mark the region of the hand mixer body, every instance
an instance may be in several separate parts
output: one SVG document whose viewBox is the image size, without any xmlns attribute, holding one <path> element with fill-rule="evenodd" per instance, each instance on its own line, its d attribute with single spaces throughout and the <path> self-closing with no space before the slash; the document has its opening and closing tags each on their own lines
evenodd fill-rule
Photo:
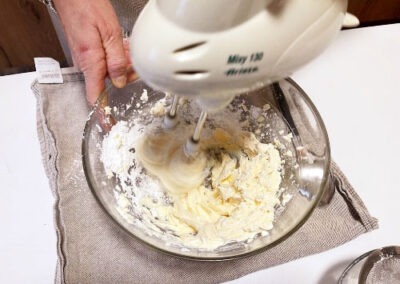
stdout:
<svg viewBox="0 0 400 284">
<path fill-rule="evenodd" d="M 194 98 L 207 111 L 215 111 L 227 105 L 235 95 L 256 89 L 288 76 L 295 70 L 320 54 L 336 36 L 341 27 L 347 6 L 347 0 L 167 0 L 150 0 L 139 17 L 132 31 L 131 44 L 131 56 L 135 69 L 141 78 L 152 88 L 166 92 Z"/>
</svg>

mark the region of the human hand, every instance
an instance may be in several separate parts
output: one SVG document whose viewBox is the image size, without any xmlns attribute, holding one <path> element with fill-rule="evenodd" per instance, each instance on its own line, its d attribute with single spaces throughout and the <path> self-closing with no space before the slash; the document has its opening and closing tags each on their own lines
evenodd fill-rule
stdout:
<svg viewBox="0 0 400 284">
<path fill-rule="evenodd" d="M 87 99 L 90 104 L 94 104 L 96 100 L 105 87 L 105 78 L 109 76 L 114 85 L 119 88 L 124 87 L 128 81 L 135 79 L 136 75 L 133 70 L 129 58 L 129 49 L 128 42 L 123 42 L 121 29 L 119 25 L 117 17 L 112 6 L 108 0 L 54 0 L 55 6 L 60 18 L 69 43 L 74 63 L 84 74 L 86 85 L 86 93 Z"/>
</svg>

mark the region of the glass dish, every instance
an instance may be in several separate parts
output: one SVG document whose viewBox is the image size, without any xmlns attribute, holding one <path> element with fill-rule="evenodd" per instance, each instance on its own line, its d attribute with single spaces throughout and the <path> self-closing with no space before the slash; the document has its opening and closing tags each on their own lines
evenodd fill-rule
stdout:
<svg viewBox="0 0 400 284">
<path fill-rule="evenodd" d="M 286 239 L 304 224 L 320 201 L 329 179 L 330 151 L 328 136 L 325 127 L 317 110 L 302 89 L 292 79 L 285 79 L 277 83 L 249 93 L 238 96 L 231 104 L 232 109 L 240 107 L 248 109 L 253 106 L 261 108 L 266 104 L 270 106 L 268 116 L 269 120 L 258 124 L 265 133 L 264 139 L 268 141 L 277 137 L 282 133 L 291 133 L 293 138 L 286 142 L 286 148 L 293 152 L 292 162 L 286 163 L 282 183 L 292 197 L 285 207 L 277 209 L 274 225 L 267 236 L 260 236 L 248 243 L 227 245 L 212 251 L 182 248 L 176 246 L 172 246 L 163 240 L 147 233 L 140 228 L 130 223 L 120 215 L 117 209 L 117 203 L 113 192 L 117 182 L 116 179 L 108 179 L 101 159 L 101 144 L 115 120 L 128 120 L 132 115 L 136 115 L 135 107 L 140 105 L 144 113 L 157 101 L 165 95 L 153 90 L 140 80 L 131 83 L 121 90 L 109 85 L 99 98 L 85 125 L 82 144 L 83 165 L 85 174 L 90 188 L 100 205 L 116 223 L 120 225 L 131 236 L 158 250 L 175 256 L 197 260 L 228 260 L 255 254 L 270 248 Z M 139 99 L 144 89 L 148 90 L 148 99 L 145 103 Z M 112 113 L 112 117 L 105 115 L 104 106 L 110 106 Z M 209 115 L 209 120 L 213 120 L 213 116 Z M 246 119 L 251 119 L 250 113 Z"/>
<path fill-rule="evenodd" d="M 338 284 L 349 284 L 353 283 L 358 284 L 391 284 L 400 283 L 400 246 L 389 246 L 370 251 L 360 256 L 356 259 L 348 266 L 346 268 L 339 279 Z"/>
</svg>

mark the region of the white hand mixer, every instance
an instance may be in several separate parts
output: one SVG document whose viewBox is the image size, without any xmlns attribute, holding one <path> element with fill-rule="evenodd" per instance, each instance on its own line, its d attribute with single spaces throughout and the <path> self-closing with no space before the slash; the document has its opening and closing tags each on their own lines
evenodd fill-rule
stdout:
<svg viewBox="0 0 400 284">
<path fill-rule="evenodd" d="M 229 104 L 235 95 L 257 89 L 286 77 L 295 70 L 320 54 L 336 36 L 342 26 L 347 6 L 347 0 L 149 0 L 139 17 L 132 31 L 131 44 L 131 55 L 134 68 L 142 79 L 152 88 L 175 95 L 169 116 L 175 117 L 179 95 L 195 99 L 203 110 L 193 135 L 186 145 L 185 152 L 189 156 L 196 152 L 201 130 L 209 112 L 217 111 Z"/>
</svg>

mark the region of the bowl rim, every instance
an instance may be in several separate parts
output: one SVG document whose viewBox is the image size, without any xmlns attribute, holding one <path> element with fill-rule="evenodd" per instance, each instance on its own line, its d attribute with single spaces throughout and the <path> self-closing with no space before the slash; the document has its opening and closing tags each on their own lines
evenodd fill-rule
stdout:
<svg viewBox="0 0 400 284">
<path fill-rule="evenodd" d="M 399 258 L 400 256 L 400 246 L 396 245 L 390 245 L 392 246 L 387 246 L 374 249 L 367 252 L 359 256 L 346 266 L 339 278 L 337 283 L 339 284 L 343 284 L 345 279 L 348 275 L 349 272 L 354 268 L 361 262 L 364 260 L 372 262 L 375 262 L 376 258 L 382 254 L 388 254 L 392 256 L 390 257 L 395 257 Z M 360 268 L 360 273 L 359 277 L 367 277 L 368 275 L 369 270 L 363 271 L 364 266 L 368 264 L 364 262 L 363 267 Z M 375 257 L 373 258 L 371 260 L 371 257 Z M 360 282 L 363 283 L 365 282 Z"/>
<path fill-rule="evenodd" d="M 154 250 L 168 255 L 183 259 L 205 262 L 226 261 L 239 259 L 256 255 L 276 246 L 286 240 L 305 224 L 318 205 L 325 191 L 328 180 L 330 174 L 331 156 L 330 140 L 324 123 L 320 114 L 312 101 L 305 92 L 292 78 L 288 77 L 279 81 L 286 81 L 298 90 L 307 104 L 320 126 L 323 136 L 326 141 L 326 159 L 324 162 L 324 172 L 318 193 L 315 197 L 313 203 L 300 221 L 284 235 L 269 244 L 253 250 L 235 255 L 218 257 L 212 256 L 208 257 L 202 256 L 192 256 L 171 251 L 157 246 L 150 243 L 129 231 L 126 227 L 117 220 L 102 202 L 97 194 L 91 181 L 91 178 L 87 170 L 88 166 L 85 160 L 85 151 L 84 151 L 86 136 L 90 127 L 89 123 L 91 119 L 91 117 L 96 111 L 104 97 L 113 86 L 111 83 L 106 84 L 105 88 L 100 95 L 89 114 L 85 124 L 84 131 L 82 136 L 81 149 L 83 168 L 87 183 L 91 191 L 97 202 L 106 214 L 121 228 L 130 236 Z M 142 80 L 139 78 L 127 84 L 132 84 Z"/>
</svg>

